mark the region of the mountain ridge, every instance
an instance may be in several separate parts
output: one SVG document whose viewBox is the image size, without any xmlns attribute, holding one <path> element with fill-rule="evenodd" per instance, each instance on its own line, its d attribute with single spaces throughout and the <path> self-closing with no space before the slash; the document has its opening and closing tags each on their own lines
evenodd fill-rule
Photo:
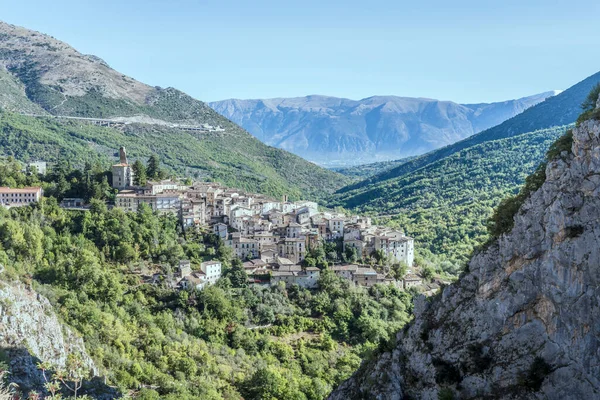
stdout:
<svg viewBox="0 0 600 400">
<path fill-rule="evenodd" d="M 498 125 L 455 143 L 430 152 L 415 158 L 398 166 L 341 189 L 340 192 L 345 192 L 404 175 L 471 146 L 491 140 L 500 139 L 525 133 L 556 126 L 563 126 L 575 122 L 581 110 L 580 105 L 595 84 L 600 83 L 600 71 L 577 83 L 571 87 L 509 119 Z"/>
<path fill-rule="evenodd" d="M 295 199 L 303 195 L 315 198 L 351 182 L 347 177 L 319 167 L 292 154 L 263 144 L 243 129 L 220 115 L 202 102 L 176 89 L 154 87 L 135 80 L 112 69 L 99 57 L 82 54 L 69 45 L 50 36 L 0 21 L 0 111 L 0 122 L 4 129 L 0 141 L 0 154 L 14 156 L 26 161 L 34 155 L 55 162 L 66 156 L 79 163 L 98 160 L 109 163 L 120 145 L 129 144 L 131 159 L 144 158 L 157 153 L 171 170 L 201 179 L 215 179 L 232 186 L 278 196 L 288 194 Z M 52 116 L 65 116 L 110 119 L 132 122 L 119 129 L 93 127 L 83 121 L 65 121 Z M 211 127 L 197 132 L 186 132 L 177 129 L 177 124 Z M 36 114 L 38 118 L 22 114 Z"/>
<path fill-rule="evenodd" d="M 320 95 L 311 95 L 303 97 L 243 100 L 232 99 L 207 104 L 226 117 L 241 125 L 265 143 L 288 150 L 316 162 L 328 165 L 332 159 L 352 164 L 358 161 L 383 161 L 417 155 L 461 139 L 501 122 L 556 93 L 555 90 L 517 99 L 500 102 L 462 105 L 454 102 L 425 98 L 416 98 L 396 96 L 372 96 L 359 100 Z"/>
</svg>

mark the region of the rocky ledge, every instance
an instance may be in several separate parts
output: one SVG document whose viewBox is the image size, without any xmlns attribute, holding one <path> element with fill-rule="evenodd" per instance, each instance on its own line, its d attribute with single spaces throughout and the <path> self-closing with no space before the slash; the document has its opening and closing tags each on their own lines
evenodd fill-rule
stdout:
<svg viewBox="0 0 600 400">
<path fill-rule="evenodd" d="M 82 360 L 83 364 L 93 375 L 97 375 L 97 370 L 92 360 L 86 352 L 83 340 L 60 322 L 53 310 L 52 306 L 47 298 L 38 294 L 28 287 L 21 283 L 0 281 L 0 351 L 10 364 L 11 374 L 9 378 L 24 390 L 34 389 L 39 390 L 44 384 L 43 378 L 36 366 L 37 362 L 47 362 L 55 368 L 64 368 L 69 354 L 75 354 Z"/>
<path fill-rule="evenodd" d="M 331 394 L 330 399 L 431 399 L 599 399 L 600 393 L 600 121 L 589 120 L 574 129 L 572 151 L 563 153 L 547 165 L 545 184 L 527 199 L 515 217 L 513 229 L 472 258 L 469 271 L 456 283 L 445 288 L 441 294 L 431 299 L 419 298 L 415 305 L 415 320 L 405 330 L 399 333 L 391 350 L 364 364 L 354 375 Z"/>
</svg>

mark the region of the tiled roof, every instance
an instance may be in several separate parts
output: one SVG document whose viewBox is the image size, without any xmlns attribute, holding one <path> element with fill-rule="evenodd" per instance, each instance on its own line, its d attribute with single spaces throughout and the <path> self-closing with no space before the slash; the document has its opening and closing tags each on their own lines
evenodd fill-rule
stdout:
<svg viewBox="0 0 600 400">
<path fill-rule="evenodd" d="M 36 193 L 41 190 L 41 187 L 34 187 L 16 188 L 4 187 L 0 187 L 0 193 Z"/>
</svg>

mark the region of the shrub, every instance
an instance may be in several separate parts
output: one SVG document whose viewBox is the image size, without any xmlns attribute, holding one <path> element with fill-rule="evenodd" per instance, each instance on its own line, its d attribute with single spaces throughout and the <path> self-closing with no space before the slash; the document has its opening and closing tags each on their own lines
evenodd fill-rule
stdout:
<svg viewBox="0 0 600 400">
<path fill-rule="evenodd" d="M 454 392 L 449 388 L 442 388 L 438 393 L 438 400 L 454 400 Z"/>
<path fill-rule="evenodd" d="M 587 111 L 593 110 L 596 106 L 596 104 L 600 95 L 600 82 L 593 87 L 581 106 L 584 112 Z"/>
<path fill-rule="evenodd" d="M 557 157 L 564 151 L 571 152 L 573 141 L 573 132 L 570 128 L 565 134 L 557 139 L 550 147 L 546 155 L 546 160 L 551 160 Z"/>
<path fill-rule="evenodd" d="M 552 372 L 552 367 L 542 358 L 538 356 L 534 360 L 529 369 L 525 375 L 521 377 L 520 381 L 520 385 L 533 391 L 539 391 L 545 378 Z"/>
</svg>

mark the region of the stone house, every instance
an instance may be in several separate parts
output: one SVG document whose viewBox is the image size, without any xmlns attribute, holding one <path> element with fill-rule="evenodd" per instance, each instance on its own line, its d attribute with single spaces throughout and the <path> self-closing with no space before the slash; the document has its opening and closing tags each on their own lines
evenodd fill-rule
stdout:
<svg viewBox="0 0 600 400">
<path fill-rule="evenodd" d="M 278 243 L 278 253 L 280 257 L 288 258 L 295 264 L 302 262 L 304 260 L 306 253 L 306 242 L 304 238 L 285 238 Z"/>
<path fill-rule="evenodd" d="M 405 290 L 410 288 L 412 287 L 419 286 L 423 284 L 422 278 L 418 276 L 413 274 L 409 274 L 404 277 L 402 281 L 403 283 L 403 287 Z"/>
<path fill-rule="evenodd" d="M 353 277 L 354 273 L 356 273 L 358 269 L 358 265 L 353 264 L 349 264 L 347 265 L 340 265 L 331 267 L 332 271 L 338 276 L 353 282 Z"/>
</svg>

